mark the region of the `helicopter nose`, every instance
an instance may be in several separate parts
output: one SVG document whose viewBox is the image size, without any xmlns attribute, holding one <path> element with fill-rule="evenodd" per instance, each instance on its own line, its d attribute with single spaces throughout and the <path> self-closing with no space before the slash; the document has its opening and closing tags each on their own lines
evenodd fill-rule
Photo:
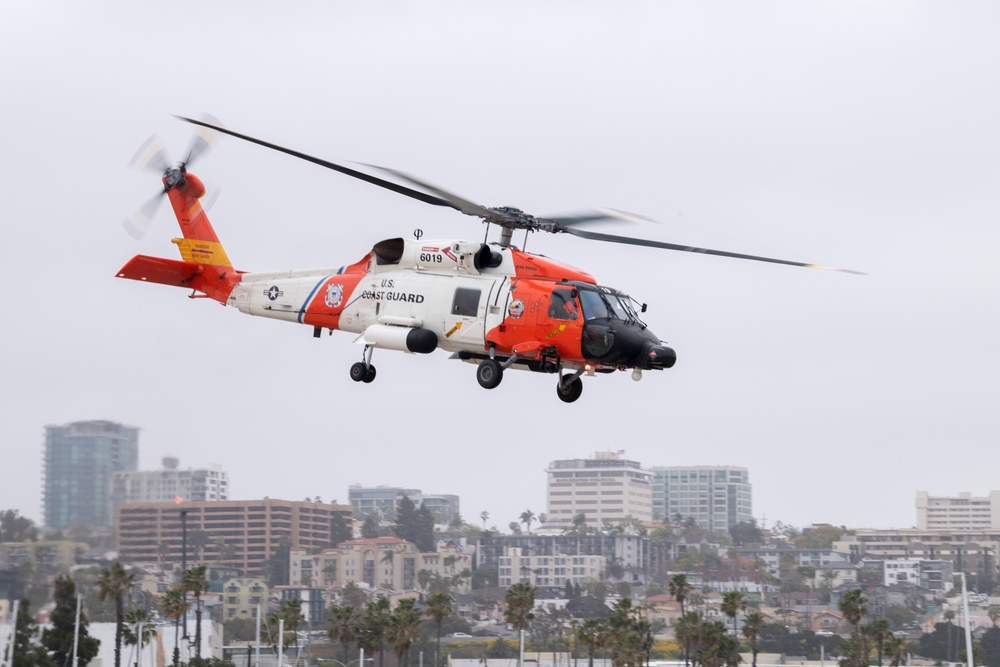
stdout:
<svg viewBox="0 0 1000 667">
<path fill-rule="evenodd" d="M 663 369 L 673 367 L 676 361 L 676 353 L 671 347 L 661 344 L 656 344 L 650 341 L 644 347 L 644 359 L 650 369 Z"/>
</svg>

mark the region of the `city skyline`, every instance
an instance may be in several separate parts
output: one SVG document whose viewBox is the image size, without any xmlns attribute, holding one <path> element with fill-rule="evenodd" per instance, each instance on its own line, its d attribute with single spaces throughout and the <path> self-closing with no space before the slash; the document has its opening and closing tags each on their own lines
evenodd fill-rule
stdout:
<svg viewBox="0 0 1000 667">
<path fill-rule="evenodd" d="M 650 480 L 660 476 L 660 481 L 653 481 L 654 496 L 658 494 L 663 497 L 667 474 L 671 471 L 676 475 L 691 473 L 696 474 L 700 471 L 702 475 L 708 474 L 713 475 L 724 473 L 732 478 L 727 477 L 726 482 L 735 481 L 740 489 L 746 487 L 747 494 L 751 486 L 749 482 L 747 469 L 739 466 L 696 465 L 682 466 L 668 466 L 627 460 L 626 450 L 591 452 L 589 456 L 554 461 L 550 461 L 543 473 L 548 478 L 544 483 L 543 495 L 549 496 L 547 503 L 551 503 L 553 475 L 566 475 L 557 471 L 563 468 L 573 470 L 588 460 L 593 465 L 613 466 L 625 469 L 632 467 L 649 474 Z M 427 496 L 438 502 L 446 499 L 452 513 L 461 500 L 457 494 L 421 493 L 420 489 L 414 488 L 418 484 L 410 484 L 395 486 L 384 484 L 365 486 L 353 481 L 348 487 L 346 499 L 341 501 L 335 494 L 326 499 L 320 494 L 307 494 L 303 497 L 307 502 L 319 497 L 322 502 L 342 505 L 357 505 L 357 499 L 353 498 L 355 493 L 368 492 L 366 496 L 358 497 L 369 497 L 368 503 L 376 502 L 370 492 L 377 491 L 392 491 L 397 502 L 402 493 L 418 499 Z M 112 427 L 113 432 L 133 433 L 136 459 L 141 456 L 142 448 L 137 436 L 141 428 L 112 422 L 105 420 L 91 420 L 71 423 L 59 426 L 45 426 L 46 434 L 67 431 L 76 426 L 83 434 L 94 425 L 104 425 L 104 429 Z M 810 521 L 798 524 L 775 517 L 775 521 L 799 527 L 806 527 L 811 524 L 828 523 L 835 525 L 843 525 L 848 528 L 920 528 L 921 517 L 926 515 L 926 501 L 927 493 L 923 491 L 915 491 L 916 505 L 914 522 L 906 526 L 853 526 L 834 521 Z M 115 473 L 116 480 L 123 475 L 133 475 L 141 479 L 151 475 L 157 476 L 166 473 L 170 474 L 178 472 L 179 460 L 172 456 L 162 456 L 160 468 L 146 470 L 139 464 L 138 469 L 122 473 Z M 966 491 L 959 492 L 950 502 L 955 503 L 967 503 L 969 498 L 981 502 L 986 502 L 986 512 L 990 509 L 989 501 L 1000 492 L 991 490 L 986 492 L 985 496 L 975 496 Z M 186 469 L 214 475 L 220 475 L 225 487 L 229 482 L 221 464 L 213 463 L 199 469 L 191 468 Z M 738 512 L 738 520 L 745 520 L 750 516 L 762 527 L 768 527 L 766 515 L 762 513 L 750 515 L 733 505 L 729 510 Z M 490 526 L 496 526 L 502 533 L 509 523 L 520 521 L 520 514 L 525 510 L 519 510 L 510 522 L 496 519 L 491 513 L 486 523 Z M 550 513 L 549 521 L 555 520 L 565 523 L 569 519 L 556 517 L 546 503 L 538 507 L 524 507 L 536 514 Z M 460 515 L 465 522 L 474 525 L 483 524 L 481 512 Z M 48 528 L 37 518 L 20 508 L 14 507 L 21 515 L 32 519 L 40 527 Z M 116 500 L 113 487 L 108 499 L 114 502 L 134 502 L 138 499 Z M 231 500 L 250 501 L 269 497 L 267 496 L 257 496 L 245 498 L 231 498 Z M 950 497 L 945 494 L 940 494 L 934 497 L 940 502 L 947 502 Z M 286 501 L 297 501 L 303 498 L 275 498 Z M 156 502 L 155 498 L 144 498 L 145 502 Z M 653 500 L 653 506 L 664 502 L 663 498 L 658 501 Z M 704 526 L 714 530 L 718 528 L 713 524 Z M 598 519 L 594 516 L 589 516 L 593 521 Z M 644 523 L 656 523 L 655 519 Z M 172 501 L 180 496 L 171 496 Z M 670 512 L 670 517 L 674 516 L 675 512 Z M 435 505 L 434 509 L 442 509 Z M 156 493 L 162 493 L 157 488 Z M 355 506 L 355 513 L 359 509 Z M 192 500 L 205 500 L 196 498 Z"/>
<path fill-rule="evenodd" d="M 98 11 L 59 1 L 13 4 L 0 27 L 0 52 L 10 64 L 0 128 L 7 161 L 0 165 L 0 195 L 8 222 L 3 266 L 10 300 L 31 296 L 0 330 L 6 357 L 0 415 L 5 428 L 0 504 L 39 519 L 41 425 L 94 418 L 142 426 L 143 468 L 170 454 L 190 463 L 222 462 L 233 480 L 231 498 L 345 498 L 350 483 L 406 485 L 458 494 L 470 523 L 486 510 L 498 526 L 544 507 L 544 471 L 549 462 L 609 447 L 647 465 L 732 465 L 753 471 L 754 515 L 767 521 L 901 527 L 914 525 L 913 493 L 983 492 L 995 486 L 991 460 L 999 436 L 993 379 L 1000 371 L 1000 277 L 996 155 L 1000 150 L 1000 90 L 985 84 L 1000 75 L 1000 6 L 989 3 L 584 3 L 442 3 L 381 7 L 334 2 L 287 7 L 252 1 L 237 14 L 210 3 L 167 12 L 117 0 Z M 586 375 L 581 400 L 567 406 L 553 400 L 554 374 L 512 372 L 491 392 L 477 386 L 474 367 L 439 351 L 423 356 L 376 350 L 377 382 L 355 384 L 348 374 L 363 352 L 345 332 L 314 338 L 309 328 L 253 318 L 174 289 L 114 277 L 136 253 L 177 259 L 178 223 L 163 205 L 142 242 L 124 232 L 121 221 L 164 189 L 158 173 L 128 170 L 129 159 L 156 132 L 174 161 L 186 157 L 193 128 L 171 116 L 197 117 L 208 112 L 236 131 L 342 164 L 385 165 L 484 206 L 513 206 L 539 216 L 571 215 L 600 207 L 629 211 L 654 221 L 588 226 L 591 231 L 858 269 L 864 276 L 591 241 L 567 234 L 515 234 L 514 244 L 577 267 L 649 307 L 639 317 L 678 353 L 669 371 Z M 221 195 L 207 213 L 234 267 L 242 271 L 336 270 L 359 260 L 384 238 L 495 240 L 497 230 L 442 207 L 431 207 L 252 144 L 224 136 L 190 170 Z"/>
</svg>

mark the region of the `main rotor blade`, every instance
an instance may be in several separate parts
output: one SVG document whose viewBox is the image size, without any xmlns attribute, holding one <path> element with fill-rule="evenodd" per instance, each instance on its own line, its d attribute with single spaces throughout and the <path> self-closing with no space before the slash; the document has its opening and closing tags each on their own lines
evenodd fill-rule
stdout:
<svg viewBox="0 0 1000 667">
<path fill-rule="evenodd" d="M 433 196 L 338 164 L 233 131 L 210 123 L 181 116 L 174 116 L 179 119 L 186 122 L 215 130 L 222 133 L 290 155 L 369 183 L 432 205 L 450 207 L 462 211 L 450 202 L 438 197 Z"/>
<path fill-rule="evenodd" d="M 619 236 L 566 227 L 562 231 L 585 239 L 665 249 L 734 258 L 809 268 L 829 270 L 860 275 L 865 273 L 856 270 L 836 268 L 814 264 L 752 255 L 669 243 L 645 239 Z"/>
<path fill-rule="evenodd" d="M 592 211 L 584 212 L 576 215 L 562 216 L 557 217 L 549 216 L 539 219 L 543 221 L 553 222 L 560 226 L 569 226 L 576 225 L 588 222 L 600 221 L 631 222 L 650 222 L 658 224 L 656 220 L 640 215 L 608 208 L 599 208 Z"/>
<path fill-rule="evenodd" d="M 474 203 L 438 187 L 397 170 L 376 165 L 367 164 L 365 165 L 380 170 L 425 189 L 439 196 L 446 201 L 454 208 L 466 214 L 481 217 L 487 220 L 499 222 L 510 220 L 509 216 Z"/>
</svg>

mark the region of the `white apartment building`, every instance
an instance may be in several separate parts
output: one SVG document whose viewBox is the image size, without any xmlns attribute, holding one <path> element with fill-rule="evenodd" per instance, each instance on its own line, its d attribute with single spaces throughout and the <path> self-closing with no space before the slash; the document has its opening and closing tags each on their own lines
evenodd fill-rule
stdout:
<svg viewBox="0 0 1000 667">
<path fill-rule="evenodd" d="M 647 524 L 652 522 L 652 474 L 641 467 L 638 462 L 624 459 L 622 452 L 597 452 L 592 459 L 553 460 L 547 470 L 547 516 L 550 523 L 558 525 L 570 525 L 574 517 L 581 513 L 585 515 L 589 526 L 600 529 L 607 524 L 613 525 L 629 517 L 633 517 Z"/>
<path fill-rule="evenodd" d="M 560 587 L 565 585 L 567 580 L 576 585 L 582 586 L 587 579 L 599 580 L 606 565 L 606 558 L 602 556 L 590 555 L 528 555 L 523 549 L 516 547 L 507 547 L 505 554 L 498 559 L 498 578 L 500 588 L 507 588 L 517 583 L 527 583 L 533 586 Z"/>
<path fill-rule="evenodd" d="M 179 459 L 165 456 L 162 460 L 163 469 L 154 471 L 130 471 L 116 473 L 113 480 L 112 495 L 115 506 L 124 503 L 174 502 L 179 498 L 184 502 L 207 501 L 223 501 L 229 499 L 229 482 L 227 473 L 217 464 L 211 464 L 207 467 L 196 469 L 179 469 Z"/>
<path fill-rule="evenodd" d="M 674 466 L 670 467 L 652 467 L 654 519 L 658 521 L 673 520 L 678 516 L 683 520 L 693 518 L 700 527 L 713 531 L 726 531 L 735 524 L 752 521 L 752 489 L 747 468 L 728 466 Z"/>
<path fill-rule="evenodd" d="M 992 491 L 986 497 L 974 497 L 968 492 L 959 493 L 957 497 L 931 496 L 926 492 L 920 490 L 916 495 L 917 522 L 916 526 L 918 530 L 1000 530 L 1000 491 Z"/>
</svg>

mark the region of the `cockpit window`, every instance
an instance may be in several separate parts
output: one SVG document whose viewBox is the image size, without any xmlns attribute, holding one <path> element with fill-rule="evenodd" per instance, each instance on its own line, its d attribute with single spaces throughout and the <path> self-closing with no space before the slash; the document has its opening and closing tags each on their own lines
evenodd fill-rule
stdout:
<svg viewBox="0 0 1000 667">
<path fill-rule="evenodd" d="M 559 288 L 553 290 L 550 301 L 550 305 L 548 314 L 550 318 L 575 320 L 578 316 L 574 294 L 575 290 Z"/>
<path fill-rule="evenodd" d="M 587 290 L 580 290 L 579 294 L 584 314 L 585 320 L 603 319 L 609 317 L 609 310 L 607 305 L 602 296 L 598 292 Z"/>
</svg>

